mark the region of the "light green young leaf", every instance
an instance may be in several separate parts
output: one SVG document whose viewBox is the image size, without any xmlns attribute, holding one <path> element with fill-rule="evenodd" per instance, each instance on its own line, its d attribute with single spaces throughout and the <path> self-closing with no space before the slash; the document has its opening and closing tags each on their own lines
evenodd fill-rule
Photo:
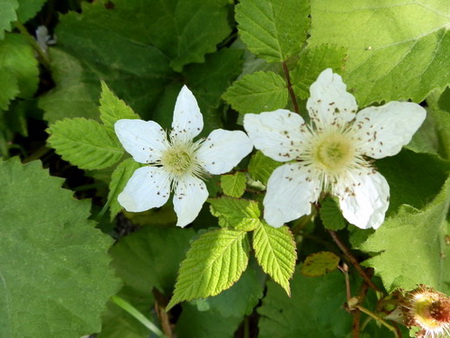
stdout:
<svg viewBox="0 0 450 338">
<path fill-rule="evenodd" d="M 100 118 L 105 126 L 113 128 L 116 121 L 120 119 L 140 119 L 139 115 L 138 115 L 122 100 L 121 100 L 112 92 L 104 81 L 102 81 L 101 86 L 102 90 L 100 100 Z"/>
<path fill-rule="evenodd" d="M 2 41 L 0 39 L 0 69 L 2 72 L 6 70 L 14 75 L 17 79 L 20 92 L 18 96 L 22 98 L 28 98 L 33 96 L 37 89 L 39 78 L 38 79 L 39 73 L 38 63 L 34 54 L 34 51 L 24 37 L 18 34 L 11 34 L 7 33 Z"/>
<path fill-rule="evenodd" d="M 445 272 L 445 264 L 450 258 L 443 255 L 445 251 L 445 235 L 447 223 L 445 221 L 449 210 L 450 200 L 450 179 L 448 179 L 438 196 L 423 210 L 418 210 L 406 205 L 401 208 L 398 214 L 390 218 L 372 235 L 359 248 L 367 252 L 379 252 L 376 256 L 366 261 L 366 265 L 374 268 L 376 274 L 380 276 L 387 290 L 392 290 L 397 287 L 412 289 L 418 284 L 425 284 L 438 289 L 448 288 L 450 280 L 444 280 Z"/>
<path fill-rule="evenodd" d="M 110 201 L 110 215 L 111 221 L 122 208 L 117 199 L 117 196 L 122 192 L 135 170 L 142 166 L 132 158 L 128 158 L 120 163 L 113 172 L 111 176 L 111 180 L 109 186 L 108 201 Z"/>
<path fill-rule="evenodd" d="M 221 229 L 205 233 L 200 238 L 193 242 L 191 247 L 187 253 L 186 258 L 181 264 L 173 296 L 166 308 L 167 311 L 179 302 L 217 295 L 222 291 L 229 288 L 238 280 L 248 265 L 249 245 L 246 232 L 226 229 Z"/>
<path fill-rule="evenodd" d="M 0 71 L 0 88 L 3 88 L 0 91 L 0 111 L 8 108 L 10 102 L 13 98 L 19 94 L 19 87 L 18 83 L 17 78 L 12 72 L 6 70 Z"/>
<path fill-rule="evenodd" d="M 10 31 L 11 29 L 11 22 L 13 22 L 17 20 L 16 10 L 19 6 L 18 1 L 16 0 L 8 0 L 0 2 L 0 39 L 3 39 L 5 35 L 4 31 Z"/>
<path fill-rule="evenodd" d="M 348 87 L 353 90 L 361 107 L 373 102 L 411 99 L 417 102 L 422 101 L 433 88 L 442 88 L 450 84 L 449 78 L 441 75 L 443 69 L 450 69 L 450 59 L 448 55 L 450 44 L 449 20 L 450 8 L 447 1 L 439 0 L 420 0 L 412 2 L 405 2 L 401 0 L 380 1 L 375 3 L 370 0 L 358 0 L 352 1 L 340 0 L 330 2 L 311 0 L 311 10 L 312 24 L 310 46 L 317 46 L 325 43 L 334 44 L 348 48 L 348 56 L 345 81 Z"/>
<path fill-rule="evenodd" d="M 5 162 L 0 162 L 0 185 L 2 189 L 0 196 L 0 214 L 1 224 L 0 249 L 0 337 L 78 337 L 100 331 L 101 327 L 100 317 L 108 300 L 119 289 L 119 283 L 109 265 L 111 260 L 106 252 L 112 244 L 112 240 L 95 228 L 95 222 L 89 220 L 91 204 L 86 200 L 82 201 L 74 199 L 71 191 L 60 189 L 64 179 L 49 176 L 48 171 L 42 169 L 42 165 L 38 160 L 22 166 L 17 157 Z"/>
<path fill-rule="evenodd" d="M 238 172 L 232 175 L 222 175 L 220 179 L 221 181 L 221 186 L 223 190 L 224 194 L 232 197 L 239 198 L 244 194 L 246 186 L 246 178 L 245 174 L 241 172 Z"/>
<path fill-rule="evenodd" d="M 102 169 L 114 165 L 122 156 L 124 151 L 113 131 L 106 127 L 95 121 L 82 118 L 76 118 L 74 119 L 66 119 L 52 124 L 48 129 L 49 136 L 48 141 L 49 143 L 63 159 L 82 169 Z"/>
<path fill-rule="evenodd" d="M 346 227 L 346 222 L 342 215 L 342 214 L 335 200 L 331 197 L 327 197 L 321 204 L 320 213 L 320 217 L 322 221 L 325 228 L 335 231 L 340 230 Z"/>
<path fill-rule="evenodd" d="M 231 228 L 244 231 L 253 231 L 259 224 L 260 210 L 256 201 L 241 199 L 237 199 L 229 197 L 223 197 L 210 199 L 208 201 L 211 205 L 211 211 L 212 215 L 219 218 L 219 226 L 226 228 Z"/>
<path fill-rule="evenodd" d="M 265 156 L 261 151 L 257 151 L 251 158 L 248 168 L 250 176 L 257 180 L 261 181 L 265 186 L 269 178 L 273 171 L 283 163 L 281 163 L 276 161 L 270 158 Z"/>
<path fill-rule="evenodd" d="M 306 276 L 312 277 L 316 277 L 324 275 L 331 271 L 335 270 L 337 268 L 340 258 L 335 254 L 331 252 L 321 251 L 323 252 L 318 252 L 307 256 L 304 262 L 301 267 L 301 273 Z"/>
<path fill-rule="evenodd" d="M 236 19 L 239 25 L 238 28 L 241 38 L 246 44 L 249 50 L 258 56 L 270 62 L 281 62 L 286 61 L 288 57 L 297 54 L 301 49 L 306 40 L 306 34 L 310 25 L 309 18 L 310 10 L 309 5 L 309 1 L 301 0 L 242 0 L 236 7 Z"/>
<path fill-rule="evenodd" d="M 21 23 L 25 23 L 30 19 L 34 17 L 41 9 L 44 4 L 47 0 L 20 0 L 20 5 L 17 11 L 18 19 Z"/>
<path fill-rule="evenodd" d="M 288 92 L 285 80 L 278 74 L 271 72 L 264 72 L 260 71 L 252 74 L 246 75 L 232 84 L 223 95 L 223 99 L 227 101 L 233 108 L 242 114 L 251 113 L 260 113 L 266 111 L 271 111 L 286 107 L 288 100 Z"/>
<path fill-rule="evenodd" d="M 296 246 L 294 238 L 291 232 L 287 226 L 283 226 L 279 228 L 274 228 L 261 221 L 254 233 L 253 240 L 253 247 L 255 251 L 255 255 L 259 263 L 265 272 L 271 276 L 275 282 L 282 286 L 288 295 L 291 293 L 289 283 L 289 279 L 291 279 L 294 273 L 297 255 L 296 254 Z"/>
<path fill-rule="evenodd" d="M 320 73 L 327 68 L 332 68 L 334 72 L 342 73 L 345 64 L 346 52 L 346 48 L 326 44 L 304 49 L 300 54 L 299 60 L 291 73 L 291 80 L 295 93 L 302 99 L 306 99 L 310 96 L 309 89 L 312 83 L 315 82 Z"/>
</svg>

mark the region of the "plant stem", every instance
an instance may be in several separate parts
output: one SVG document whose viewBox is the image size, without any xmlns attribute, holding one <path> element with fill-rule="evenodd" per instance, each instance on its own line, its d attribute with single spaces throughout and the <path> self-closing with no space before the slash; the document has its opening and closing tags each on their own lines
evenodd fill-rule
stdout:
<svg viewBox="0 0 450 338">
<path fill-rule="evenodd" d="M 360 266 L 358 261 L 357 260 L 352 254 L 350 251 L 340 239 L 337 235 L 337 233 L 331 230 L 327 230 L 328 232 L 331 236 L 333 240 L 343 253 L 347 260 L 354 266 L 357 271 L 368 285 L 372 288 L 377 291 L 380 291 L 378 287 L 375 285 L 367 274 L 365 270 Z"/>
<path fill-rule="evenodd" d="M 165 306 L 167 306 L 167 300 L 164 299 L 164 295 L 159 292 L 156 288 L 153 289 L 153 293 L 155 300 L 155 308 L 163 330 L 166 337 L 170 338 L 174 337 L 173 336 L 168 315 L 168 314 L 165 310 Z"/>
<path fill-rule="evenodd" d="M 125 300 L 115 295 L 116 296 L 112 296 L 111 300 L 120 307 L 131 315 L 152 332 L 159 337 L 164 337 L 163 333 L 161 332 L 159 328 L 148 319 L 140 312 Z"/>
<path fill-rule="evenodd" d="M 382 318 L 376 314 L 365 308 L 359 305 L 356 305 L 356 308 L 360 311 L 366 314 L 374 319 L 378 321 L 388 329 L 394 333 L 395 337 L 401 337 L 397 331 L 397 329 L 389 324 Z"/>
<path fill-rule="evenodd" d="M 298 105 L 295 94 L 293 90 L 291 81 L 288 68 L 287 67 L 285 60 L 282 64 L 283 69 L 286 79 L 288 88 L 287 86 L 287 88 L 292 102 L 294 107 L 294 111 L 298 114 L 300 114 Z"/>
<path fill-rule="evenodd" d="M 17 21 L 15 22 L 14 23 L 15 27 L 19 30 L 21 34 L 25 36 L 25 37 L 36 52 L 37 53 L 42 64 L 48 69 L 50 69 L 50 62 L 47 56 L 42 50 L 36 41 L 33 36 L 32 37 L 26 28 L 21 22 Z"/>
</svg>

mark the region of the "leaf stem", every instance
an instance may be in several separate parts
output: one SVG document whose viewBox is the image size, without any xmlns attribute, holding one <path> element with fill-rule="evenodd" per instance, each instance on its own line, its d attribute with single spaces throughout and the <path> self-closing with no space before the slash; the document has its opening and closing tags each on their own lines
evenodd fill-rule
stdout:
<svg viewBox="0 0 450 338">
<path fill-rule="evenodd" d="M 283 70 L 286 78 L 288 88 L 287 86 L 287 88 L 292 102 L 294 107 L 294 111 L 298 114 L 300 114 L 298 105 L 295 94 L 293 90 L 291 81 L 288 68 L 285 61 L 282 63 Z"/>
<path fill-rule="evenodd" d="M 159 337 L 165 337 L 158 327 L 154 324 L 148 319 L 145 316 L 129 303 L 123 299 L 115 295 L 111 297 L 111 300 L 120 307 L 131 315 L 147 328 L 153 333 Z"/>
<path fill-rule="evenodd" d="M 357 271 L 368 285 L 372 288 L 377 291 L 380 291 L 378 287 L 374 284 L 366 272 L 360 265 L 356 258 L 354 257 L 350 251 L 340 239 L 335 231 L 330 230 L 326 229 L 331 236 L 333 240 L 343 253 L 347 260 L 354 266 Z"/>
<path fill-rule="evenodd" d="M 50 62 L 47 55 L 44 53 L 34 38 L 28 31 L 24 25 L 21 22 L 17 21 L 14 24 L 21 34 L 25 36 L 25 37 L 36 52 L 37 53 L 42 64 L 48 69 L 50 69 Z"/>
<path fill-rule="evenodd" d="M 155 288 L 153 289 L 153 293 L 155 300 L 155 308 L 163 330 L 166 337 L 170 338 L 174 337 L 170 326 L 170 321 L 168 315 L 168 314 L 165 310 L 165 305 L 167 305 L 167 301 L 164 298 L 163 294 L 162 294 Z"/>
<path fill-rule="evenodd" d="M 355 307 L 360 311 L 366 314 L 374 319 L 378 321 L 388 329 L 394 333 L 395 337 L 401 337 L 401 336 L 395 327 L 389 324 L 382 318 L 376 314 L 365 308 L 360 305 L 356 305 Z"/>
</svg>

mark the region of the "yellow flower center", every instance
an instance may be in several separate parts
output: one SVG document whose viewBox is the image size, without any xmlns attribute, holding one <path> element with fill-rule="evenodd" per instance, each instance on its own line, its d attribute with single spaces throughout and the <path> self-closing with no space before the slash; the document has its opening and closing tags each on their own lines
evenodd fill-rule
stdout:
<svg viewBox="0 0 450 338">
<path fill-rule="evenodd" d="M 339 132 L 332 132 L 319 135 L 312 150 L 312 157 L 315 163 L 319 164 L 325 171 L 332 175 L 339 172 L 353 162 L 355 158 L 355 149 L 351 139 Z"/>
<path fill-rule="evenodd" d="M 166 150 L 162 155 L 160 162 L 163 167 L 172 175 L 176 177 L 183 176 L 181 175 L 195 173 L 195 171 L 198 166 L 195 156 L 195 149 L 189 144 L 178 144 L 168 148 Z"/>
</svg>

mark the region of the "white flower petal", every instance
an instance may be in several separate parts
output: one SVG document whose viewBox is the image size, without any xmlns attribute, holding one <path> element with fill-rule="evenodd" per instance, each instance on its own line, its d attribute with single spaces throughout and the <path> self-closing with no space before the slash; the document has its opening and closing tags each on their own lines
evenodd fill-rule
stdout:
<svg viewBox="0 0 450 338">
<path fill-rule="evenodd" d="M 128 211 L 133 212 L 141 212 L 156 207 L 160 207 L 166 203 L 170 194 L 170 182 L 169 175 L 161 168 L 145 166 L 136 170 L 128 182 L 123 191 L 119 194 L 118 199 L 119 203 Z"/>
<path fill-rule="evenodd" d="M 298 157 L 303 149 L 303 144 L 307 141 L 310 134 L 305 125 L 302 117 L 295 113 L 282 109 L 271 112 L 265 112 L 258 114 L 246 114 L 244 117 L 244 128 L 257 149 L 261 150 L 265 155 L 277 161 L 284 162 L 292 160 Z"/>
<path fill-rule="evenodd" d="M 202 167 L 211 174 L 217 175 L 225 173 L 229 171 L 234 167 L 246 156 L 252 151 L 253 145 L 251 141 L 245 133 L 241 131 L 228 131 L 220 129 L 213 130 L 208 137 L 197 151 L 197 159 Z"/>
<path fill-rule="evenodd" d="M 203 117 L 201 113 L 196 99 L 191 91 L 185 86 L 183 86 L 177 98 L 174 110 L 171 135 L 171 139 L 177 139 L 186 142 L 191 140 L 200 133 L 203 128 Z"/>
<path fill-rule="evenodd" d="M 198 215 L 204 203 L 208 197 L 208 192 L 205 183 L 201 180 L 193 176 L 189 176 L 179 181 L 178 182 L 173 200 L 174 208 L 178 218 L 177 226 L 184 227 L 193 221 Z"/>
<path fill-rule="evenodd" d="M 353 128 L 358 131 L 356 136 L 361 143 L 360 149 L 364 154 L 376 159 L 395 155 L 401 150 L 402 146 L 409 143 L 413 135 L 421 125 L 425 119 L 426 115 L 425 109 L 416 103 L 393 101 L 379 107 L 369 107 L 362 110 L 358 113 Z"/>
<path fill-rule="evenodd" d="M 328 68 L 322 72 L 314 83 L 310 86 L 310 97 L 307 102 L 307 109 L 311 118 L 316 124 L 318 129 L 335 124 L 342 126 L 354 119 L 358 107 L 354 96 L 346 91 L 346 86 L 343 82 L 341 76 L 332 72 L 332 70 Z"/>
<path fill-rule="evenodd" d="M 117 121 L 114 126 L 116 134 L 126 151 L 131 154 L 136 162 L 143 163 L 151 163 L 160 158 L 162 150 L 166 149 L 167 139 L 166 134 L 159 124 L 153 121 L 146 121 L 135 119 L 123 119 Z"/>
<path fill-rule="evenodd" d="M 339 199 L 342 212 L 344 217 L 351 223 L 362 229 L 372 228 L 376 229 L 383 223 L 389 204 L 389 186 L 385 178 L 377 172 L 373 172 L 369 174 L 363 173 L 350 177 L 347 179 L 343 179 L 333 188 L 333 192 Z"/>
<path fill-rule="evenodd" d="M 311 204 L 317 200 L 321 191 L 321 181 L 311 176 L 311 170 L 300 163 L 289 163 L 277 168 L 272 174 L 268 182 L 266 195 L 263 202 L 264 206 L 264 217 L 268 224 L 275 227 L 280 227 L 285 223 L 296 219 L 311 212 Z"/>
</svg>

